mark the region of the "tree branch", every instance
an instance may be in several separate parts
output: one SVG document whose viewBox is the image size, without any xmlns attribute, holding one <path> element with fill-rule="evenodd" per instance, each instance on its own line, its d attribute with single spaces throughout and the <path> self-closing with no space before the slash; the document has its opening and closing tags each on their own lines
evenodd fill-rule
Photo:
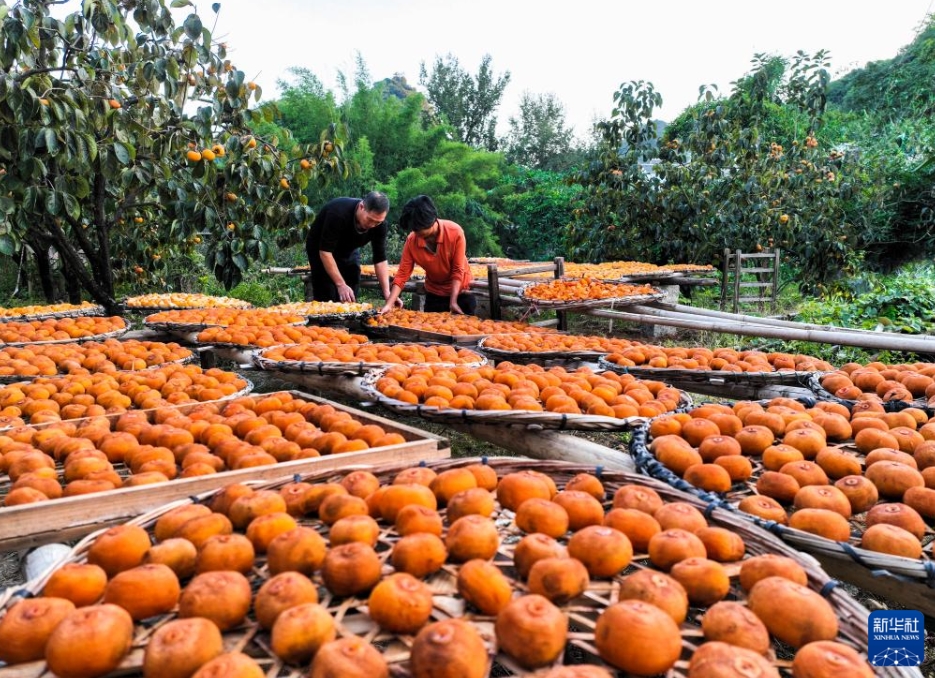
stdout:
<svg viewBox="0 0 935 678">
<path fill-rule="evenodd" d="M 48 67 L 38 68 L 23 72 L 14 76 L 14 80 L 17 82 L 21 82 L 27 78 L 37 74 L 48 73 L 59 71 L 63 72 L 68 71 L 78 75 L 79 71 L 75 68 L 62 66 L 52 66 Z"/>
<path fill-rule="evenodd" d="M 110 312 L 115 311 L 116 303 L 112 296 L 106 293 L 89 274 L 59 225 L 51 220 L 49 230 L 54 242 L 55 246 L 68 270 L 77 278 L 83 288 L 88 290 L 90 294 Z"/>
</svg>

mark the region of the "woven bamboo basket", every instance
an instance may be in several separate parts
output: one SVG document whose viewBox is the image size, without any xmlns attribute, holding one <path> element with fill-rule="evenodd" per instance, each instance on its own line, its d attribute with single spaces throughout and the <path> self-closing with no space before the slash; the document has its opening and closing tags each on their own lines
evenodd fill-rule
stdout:
<svg viewBox="0 0 935 678">
<path fill-rule="evenodd" d="M 821 384 L 821 378 L 827 373 L 808 373 L 804 384 L 820 399 L 840 403 L 850 408 L 854 406 L 858 401 L 839 398 L 825 389 Z M 912 401 L 894 400 L 886 401 L 881 403 L 887 412 L 896 412 L 911 407 L 920 409 L 926 412 L 930 416 L 935 415 L 935 407 L 929 404 L 928 400 L 924 398 L 919 398 Z"/>
<path fill-rule="evenodd" d="M 236 392 L 218 399 L 209 401 L 199 401 L 191 403 L 185 403 L 175 407 L 181 407 L 192 406 L 204 403 L 216 403 L 225 402 L 243 396 L 248 395 L 254 390 L 254 385 L 252 381 L 244 377 L 240 378 L 246 383 L 243 388 Z M 37 428 L 48 426 L 53 426 L 59 422 L 54 421 L 43 424 L 29 424 L 27 419 L 27 425 Z M 117 412 L 103 415 L 106 418 L 113 420 L 119 417 L 122 412 Z M 9 430 L 16 427 L 10 427 L 4 428 L 0 427 L 0 435 Z M 149 414 L 156 410 L 143 409 L 141 410 L 134 410 Z M 81 422 L 84 418 L 63 421 L 71 422 Z M 3 480 L 6 476 L 0 474 L 0 486 L 2 486 Z"/>
<path fill-rule="evenodd" d="M 808 587 L 825 598 L 836 614 L 839 630 L 836 640 L 866 654 L 868 613 L 808 556 L 793 549 L 729 511 L 708 507 L 696 498 L 645 477 L 564 463 L 501 458 L 427 462 L 423 465 L 437 472 L 478 463 L 488 464 L 500 477 L 513 472 L 533 470 L 546 474 L 561 488 L 578 473 L 596 474 L 605 488 L 605 511 L 612 504 L 608 498 L 621 486 L 633 484 L 654 489 L 666 502 L 686 502 L 705 512 L 709 524 L 730 530 L 744 539 L 747 557 L 773 553 L 793 559 L 807 572 Z M 621 583 L 628 575 L 651 567 L 646 554 L 636 552 L 629 567 L 611 578 L 591 579 L 584 593 L 559 607 L 568 621 L 566 644 L 553 665 L 594 664 L 616 672 L 601 660 L 595 645 L 595 626 L 604 611 L 618 601 Z M 319 603 L 332 615 L 338 637 L 361 636 L 381 653 L 393 677 L 406 678 L 412 675 L 409 660 L 413 636 L 391 633 L 378 627 L 369 616 L 366 595 L 337 598 L 328 591 L 319 572 L 309 575 L 319 591 Z M 450 562 L 426 579 L 434 597 L 430 622 L 459 617 L 477 629 L 483 639 L 488 655 L 475 658 L 488 666 L 487 676 L 531 675 L 497 645 L 494 627 L 495 617 L 482 614 L 467 603 L 458 590 L 457 579 L 461 566 Z M 297 678 L 308 674 L 308 664 L 290 667 L 272 652 L 270 632 L 262 629 L 251 611 L 238 626 L 225 633 L 225 651 L 238 650 L 254 658 L 268 677 Z M 523 534 L 514 523 L 514 514 L 496 504 L 491 516 L 499 536 L 499 545 L 492 562 L 503 574 L 514 591 L 524 595 L 529 591 L 514 567 L 514 549 Z M 20 588 L 0 593 L 0 606 L 8 609 L 22 597 L 39 595 L 52 573 L 67 562 L 84 562 L 98 532 L 82 540 L 60 561 Z M 679 628 L 682 654 L 666 675 L 673 678 L 687 676 L 692 653 L 705 641 L 699 623 L 707 608 L 693 606 Z M 114 675 L 140 675 L 147 644 L 154 631 L 177 616 L 174 611 L 136 624 L 132 649 Z M 168 504 L 129 522 L 151 531 L 159 517 L 180 506 L 211 501 L 214 491 Z M 383 565 L 383 575 L 391 571 L 390 556 L 399 536 L 394 528 L 382 522 L 375 549 Z M 291 482 L 339 482 L 345 473 L 325 472 L 298 475 L 270 483 L 253 485 L 255 489 L 276 490 Z M 774 641 L 766 657 L 782 676 L 791 676 L 792 649 Z M 0 669 L 1 678 L 45 675 L 43 661 Z M 739 562 L 725 564 L 731 583 L 727 599 L 743 603 L 747 596 L 738 581 Z M 270 577 L 264 556 L 259 556 L 248 578 L 255 593 Z M 398 472 L 411 468 L 411 464 L 369 467 L 383 484 L 390 483 Z M 905 667 L 880 667 L 875 670 L 880 676 L 922 676 L 917 669 Z M 297 521 L 320 532 L 327 540 L 329 531 L 315 516 L 304 516 Z"/>
<path fill-rule="evenodd" d="M 91 335 L 83 337 L 78 337 L 45 341 L 31 342 L 0 342 L 0 347 L 14 347 L 36 345 L 44 345 L 74 343 L 82 343 L 92 341 L 100 341 L 113 338 L 117 338 L 123 335 L 129 331 L 129 326 L 109 332 L 96 335 Z"/>
<path fill-rule="evenodd" d="M 411 404 L 385 396 L 376 388 L 375 383 L 383 374 L 383 370 L 369 372 L 361 381 L 361 389 L 375 401 L 393 412 L 408 416 L 415 416 L 438 422 L 456 424 L 489 424 L 559 430 L 604 431 L 629 431 L 646 424 L 648 420 L 644 417 L 615 418 L 608 416 L 515 410 L 476 410 L 430 407 L 420 404 Z M 678 410 L 691 408 L 691 397 L 683 391 Z"/>
<path fill-rule="evenodd" d="M 99 305 L 91 305 L 64 310 L 17 315 L 0 316 L 0 322 L 12 321 L 23 322 L 21 321 L 43 320 L 70 317 L 93 316 L 102 315 L 105 311 L 104 307 Z"/>
<path fill-rule="evenodd" d="M 822 373 L 781 370 L 770 372 L 737 372 L 722 370 L 714 370 L 646 367 L 638 366 L 623 366 L 607 360 L 602 356 L 598 361 L 601 368 L 623 374 L 629 374 L 641 378 L 659 379 L 689 384 L 737 384 L 759 386 L 785 385 L 790 386 L 807 386 L 811 378 Z"/>
<path fill-rule="evenodd" d="M 322 375 L 339 375 L 364 376 L 375 370 L 382 370 L 394 364 L 410 365 L 415 363 L 366 362 L 362 361 L 355 362 L 325 361 L 312 362 L 306 361 L 284 360 L 274 360 L 264 357 L 264 348 L 254 353 L 253 362 L 256 367 L 267 372 L 311 374 Z M 436 367 L 452 367 L 456 365 L 475 368 L 488 364 L 487 358 L 472 351 L 476 359 L 470 362 L 461 363 L 445 362 L 427 362 L 418 364 L 426 364 Z M 424 346 L 433 346 L 432 342 L 419 342 Z M 445 346 L 449 345 L 435 343 L 434 345 Z"/>
<path fill-rule="evenodd" d="M 927 597 L 932 603 L 926 603 L 926 614 L 932 614 L 935 609 L 935 596 L 931 593 L 935 586 L 935 561 L 926 553 L 918 560 L 876 552 L 860 547 L 860 538 L 865 528 L 864 513 L 850 517 L 851 537 L 847 542 L 839 542 L 755 516 L 739 510 L 737 506 L 743 498 L 756 495 L 755 484 L 765 470 L 759 458 L 753 458 L 753 476 L 747 481 L 735 484 L 724 494 L 706 491 L 686 481 L 660 462 L 649 449 L 648 426 L 634 431 L 630 444 L 630 452 L 639 470 L 681 491 L 688 492 L 710 505 L 734 511 L 740 516 L 776 534 L 784 541 L 820 558 L 827 568 L 828 559 L 839 561 L 834 569 L 843 578 L 852 580 L 871 590 L 877 590 L 874 580 L 882 585 L 881 594 L 899 600 L 899 595 L 890 590 L 889 584 L 898 581 L 920 585 L 912 595 L 928 590 Z M 935 533 L 930 523 L 922 540 L 925 550 L 930 552 L 935 539 Z M 908 605 L 921 604 L 921 600 L 910 596 Z"/>
<path fill-rule="evenodd" d="M 597 361 L 606 354 L 606 351 L 592 350 L 555 350 L 533 351 L 513 351 L 487 346 L 488 336 L 478 341 L 478 349 L 494 360 L 501 361 L 508 361 L 520 363 L 533 363 L 541 361 L 566 361 L 570 362 L 581 361 Z M 602 370 L 607 368 L 602 366 Z"/>
<path fill-rule="evenodd" d="M 551 310 L 562 310 L 600 308 L 617 308 L 657 301 L 666 297 L 662 291 L 657 290 L 652 293 L 597 299 L 583 299 L 556 301 L 536 299 L 528 296 L 528 289 L 542 283 L 529 283 L 518 290 L 517 296 L 523 301 L 534 309 Z"/>
<path fill-rule="evenodd" d="M 49 377 L 60 376 L 67 373 L 60 372 L 54 375 L 0 375 L 0 385 L 10 384 L 33 380 L 42 377 Z M 143 371 L 155 369 L 172 364 L 176 364 L 183 365 L 192 362 L 196 359 L 196 354 L 190 351 L 188 356 L 171 361 L 151 365 L 141 370 L 131 370 L 134 371 Z M 132 371 L 130 370 L 116 370 L 119 372 Z"/>
<path fill-rule="evenodd" d="M 361 328 L 370 337 L 388 340 L 426 342 L 450 344 L 476 344 L 479 340 L 488 335 L 481 334 L 473 335 L 453 335 L 394 325 L 371 325 L 364 323 Z"/>
</svg>

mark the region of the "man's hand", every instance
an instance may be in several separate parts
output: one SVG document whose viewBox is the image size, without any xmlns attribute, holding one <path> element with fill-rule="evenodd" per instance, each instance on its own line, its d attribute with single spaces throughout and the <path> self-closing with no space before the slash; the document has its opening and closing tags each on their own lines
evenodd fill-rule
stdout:
<svg viewBox="0 0 935 678">
<path fill-rule="evenodd" d="M 337 285 L 337 290 L 340 301 L 346 303 L 351 303 L 356 301 L 355 295 L 353 289 L 349 286 L 345 284 Z"/>
<path fill-rule="evenodd" d="M 394 303 L 394 307 L 400 309 L 404 307 L 404 303 L 402 299 L 401 298 L 397 298 Z"/>
<path fill-rule="evenodd" d="M 396 304 L 387 303 L 377 312 L 381 315 L 391 311 L 396 307 Z M 401 302 L 397 299 L 397 303 L 401 306 Z"/>
<path fill-rule="evenodd" d="M 458 302 L 452 301 L 450 304 L 450 312 L 456 314 L 464 314 L 457 303 Z"/>
</svg>

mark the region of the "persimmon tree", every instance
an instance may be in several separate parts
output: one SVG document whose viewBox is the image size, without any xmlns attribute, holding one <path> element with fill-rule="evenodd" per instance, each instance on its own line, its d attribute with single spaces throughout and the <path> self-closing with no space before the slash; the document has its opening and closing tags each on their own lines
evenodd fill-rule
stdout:
<svg viewBox="0 0 935 678">
<path fill-rule="evenodd" d="M 798 270 L 803 286 L 819 289 L 860 265 L 861 229 L 849 210 L 849 202 L 860 188 L 860 175 L 855 157 L 822 144 L 821 134 L 829 79 L 827 53 L 799 53 L 788 62 L 757 56 L 750 74 L 736 83 L 729 97 L 719 97 L 711 88 L 701 88 L 701 101 L 661 140 L 657 140 L 652 113 L 662 100 L 649 83 L 627 83 L 615 95 L 616 105 L 610 119 L 597 125 L 603 140 L 597 158 L 573 178 L 584 190 L 583 205 L 576 211 L 568 233 L 572 256 L 594 260 L 620 258 L 707 263 L 716 262 L 724 248 L 748 251 L 780 246 Z M 646 171 L 647 161 L 657 161 Z"/>
<path fill-rule="evenodd" d="M 0 250 L 10 256 L 26 249 L 34 254 L 47 297 L 53 296 L 51 266 L 57 258 L 73 301 L 84 291 L 108 309 L 116 308 L 115 283 L 121 280 L 156 280 L 168 262 L 202 248 L 208 268 L 228 289 L 237 283 L 251 263 L 268 258 L 272 244 L 298 243 L 313 214 L 301 191 L 311 182 L 325 182 L 350 172 L 342 154 L 343 131 L 335 125 L 323 130 L 317 144 L 301 146 L 253 134 L 252 129 L 274 118 L 272 107 L 258 104 L 262 91 L 228 60 L 226 44 L 217 42 L 189 0 L 65 0 L 22 0 L 14 3 L 0 1 Z"/>
</svg>

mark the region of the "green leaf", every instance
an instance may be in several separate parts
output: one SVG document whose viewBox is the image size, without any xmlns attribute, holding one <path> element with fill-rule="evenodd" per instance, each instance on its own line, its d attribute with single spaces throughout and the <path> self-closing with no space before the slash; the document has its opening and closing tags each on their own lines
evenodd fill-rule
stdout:
<svg viewBox="0 0 935 678">
<path fill-rule="evenodd" d="M 134 153 L 132 151 L 132 147 L 119 142 L 115 142 L 114 149 L 115 154 L 118 160 L 125 165 L 129 164 Z"/>
<path fill-rule="evenodd" d="M 183 27 L 186 34 L 191 40 L 197 40 L 201 33 L 203 28 L 202 22 L 200 18 L 197 14 L 190 14 L 183 23 Z"/>
<path fill-rule="evenodd" d="M 187 6 L 191 6 L 193 4 L 188 0 L 172 0 L 171 7 L 174 8 L 179 8 Z"/>
<path fill-rule="evenodd" d="M 248 268 L 249 264 L 245 256 L 240 253 L 236 253 L 232 258 L 233 262 L 239 270 L 244 271 Z"/>
<path fill-rule="evenodd" d="M 212 2 L 211 8 L 214 13 L 218 13 L 221 7 L 221 4 L 217 2 L 213 3 Z"/>
<path fill-rule="evenodd" d="M 12 256 L 15 251 L 15 243 L 10 237 L 6 235 L 2 235 L 0 238 L 0 253 L 1 253 L 7 256 Z"/>
<path fill-rule="evenodd" d="M 58 215 L 62 207 L 62 203 L 59 192 L 53 190 L 48 192 L 46 199 L 46 212 L 50 215 L 54 216 Z"/>
<path fill-rule="evenodd" d="M 63 196 L 64 205 L 66 213 L 73 219 L 78 219 L 81 214 L 81 209 L 80 204 L 76 198 L 72 194 L 65 193 Z"/>
</svg>

